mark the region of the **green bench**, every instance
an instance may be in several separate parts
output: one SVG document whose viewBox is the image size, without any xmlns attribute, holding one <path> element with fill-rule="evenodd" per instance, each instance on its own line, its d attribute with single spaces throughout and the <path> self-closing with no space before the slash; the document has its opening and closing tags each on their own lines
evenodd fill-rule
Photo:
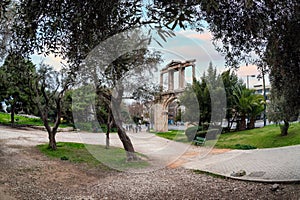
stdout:
<svg viewBox="0 0 300 200">
<path fill-rule="evenodd" d="M 194 144 L 198 146 L 198 145 L 201 146 L 205 144 L 206 138 L 198 137 L 196 137 L 193 141 Z"/>
</svg>

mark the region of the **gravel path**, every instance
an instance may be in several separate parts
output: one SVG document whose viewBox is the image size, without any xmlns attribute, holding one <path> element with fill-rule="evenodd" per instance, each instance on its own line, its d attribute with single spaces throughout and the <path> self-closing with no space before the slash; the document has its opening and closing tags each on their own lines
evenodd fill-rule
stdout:
<svg viewBox="0 0 300 200">
<path fill-rule="evenodd" d="M 72 164 L 67 161 L 56 160 L 50 159 L 41 154 L 35 147 L 26 147 L 19 145 L 15 145 L 7 144 L 7 141 L 0 140 L 0 200 L 25 199 L 31 200 L 38 199 L 120 199 L 300 199 L 300 184 L 282 184 L 278 185 L 249 182 L 218 178 L 203 174 L 198 174 L 190 170 L 180 168 L 174 169 L 166 168 L 157 171 L 140 174 L 135 174 L 110 170 L 110 171 L 94 168 L 89 168 L 82 164 Z"/>
</svg>

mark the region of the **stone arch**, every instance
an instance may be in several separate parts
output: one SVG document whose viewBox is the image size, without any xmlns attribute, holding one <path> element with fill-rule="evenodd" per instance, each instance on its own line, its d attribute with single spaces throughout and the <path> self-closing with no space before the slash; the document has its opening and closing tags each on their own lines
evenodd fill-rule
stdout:
<svg viewBox="0 0 300 200">
<path fill-rule="evenodd" d="M 178 99 L 178 97 L 176 96 L 172 96 L 170 97 L 163 102 L 163 109 L 167 109 L 170 104 L 176 99 Z"/>
<path fill-rule="evenodd" d="M 155 131 L 164 132 L 168 131 L 168 108 L 169 104 L 175 100 L 176 98 L 177 100 L 179 95 L 183 93 L 185 86 L 185 68 L 190 67 L 192 67 L 192 77 L 194 81 L 195 73 L 195 61 L 197 60 L 189 60 L 184 62 L 178 61 L 172 61 L 164 68 L 160 71 L 160 84 L 162 91 L 159 98 L 156 101 L 154 107 L 154 127 Z M 174 90 L 174 73 L 175 71 L 179 71 L 179 79 L 178 86 L 179 86 L 177 90 Z M 163 75 L 167 73 L 168 75 L 168 86 L 167 91 L 163 91 Z"/>
</svg>

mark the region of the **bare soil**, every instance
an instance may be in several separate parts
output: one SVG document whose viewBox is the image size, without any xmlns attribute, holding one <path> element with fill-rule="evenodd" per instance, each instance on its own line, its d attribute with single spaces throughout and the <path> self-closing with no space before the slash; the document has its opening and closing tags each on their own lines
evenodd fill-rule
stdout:
<svg viewBox="0 0 300 200">
<path fill-rule="evenodd" d="M 241 181 L 229 179 L 219 178 L 204 174 L 198 174 L 192 171 L 181 168 L 167 168 L 147 173 L 136 174 L 127 172 L 119 172 L 112 170 L 107 170 L 96 168 L 90 168 L 83 164 L 76 164 L 56 159 L 51 159 L 41 154 L 37 148 L 5 144 L 4 141 L 0 141 L 0 199 L 7 200 L 19 199 L 23 200 L 28 199 L 88 199 L 300 199 L 300 184 L 279 184 L 278 189 L 273 189 L 274 184 Z"/>
</svg>

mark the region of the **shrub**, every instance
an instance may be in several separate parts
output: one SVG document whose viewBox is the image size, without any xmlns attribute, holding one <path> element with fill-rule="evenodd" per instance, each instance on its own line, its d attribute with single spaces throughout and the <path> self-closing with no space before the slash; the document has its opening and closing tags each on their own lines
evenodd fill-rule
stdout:
<svg viewBox="0 0 300 200">
<path fill-rule="evenodd" d="M 256 149 L 257 147 L 251 145 L 237 144 L 235 146 L 236 149 L 248 150 L 252 149 Z"/>
<path fill-rule="evenodd" d="M 61 160 L 68 160 L 70 159 L 66 156 L 63 156 L 62 155 Z"/>
</svg>

